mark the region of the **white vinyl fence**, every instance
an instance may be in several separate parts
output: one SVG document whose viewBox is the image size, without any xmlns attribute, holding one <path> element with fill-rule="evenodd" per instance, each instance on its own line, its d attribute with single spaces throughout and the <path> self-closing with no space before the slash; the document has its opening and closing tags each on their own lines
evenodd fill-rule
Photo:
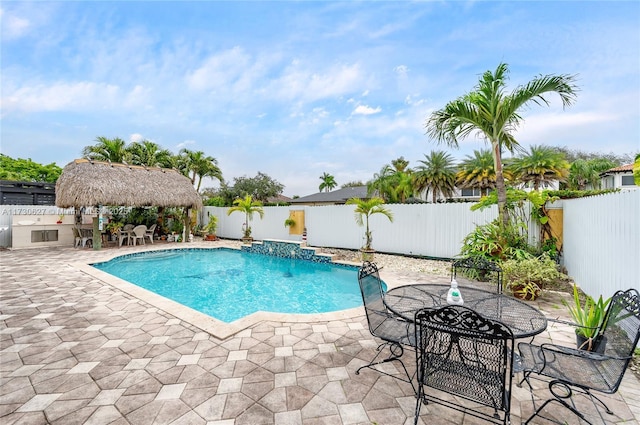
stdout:
<svg viewBox="0 0 640 425">
<path fill-rule="evenodd" d="M 564 264 L 569 273 L 585 292 L 593 296 L 602 294 L 605 298 L 617 290 L 633 288 L 640 290 L 640 189 L 623 192 L 563 201 L 563 220 L 564 224 L 563 237 Z"/>
<path fill-rule="evenodd" d="M 459 254 L 463 239 L 478 225 L 486 224 L 497 217 L 497 208 L 493 207 L 480 211 L 470 211 L 471 204 L 453 203 L 449 204 L 392 204 L 384 205 L 393 213 L 393 223 L 383 214 L 371 214 L 369 225 L 373 238 L 372 247 L 377 251 L 381 252 L 441 258 L 451 258 Z M 308 246 L 356 249 L 364 246 L 365 228 L 357 225 L 355 220 L 354 205 L 335 205 L 333 206 L 306 206 L 264 207 L 265 214 L 262 220 L 256 213 L 250 223 L 254 239 L 300 240 L 300 236 L 290 235 L 284 224 L 290 210 L 304 210 Z M 207 222 L 208 213 L 218 216 L 217 236 L 236 239 L 241 238 L 245 215 L 237 211 L 227 216 L 228 208 L 214 207 L 205 207 L 202 217 L 203 225 Z"/>
</svg>

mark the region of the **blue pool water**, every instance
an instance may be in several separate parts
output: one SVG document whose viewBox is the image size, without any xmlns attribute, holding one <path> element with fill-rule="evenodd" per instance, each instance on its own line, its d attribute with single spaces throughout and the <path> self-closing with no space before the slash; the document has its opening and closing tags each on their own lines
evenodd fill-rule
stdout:
<svg viewBox="0 0 640 425">
<path fill-rule="evenodd" d="M 357 280 L 357 268 L 333 264 L 326 264 L 243 252 L 231 249 L 217 249 L 209 250 L 187 249 L 142 253 L 115 258 L 107 262 L 92 264 L 96 268 L 225 322 L 231 322 L 257 311 L 288 313 L 318 313 L 342 310 L 363 305 Z"/>
</svg>

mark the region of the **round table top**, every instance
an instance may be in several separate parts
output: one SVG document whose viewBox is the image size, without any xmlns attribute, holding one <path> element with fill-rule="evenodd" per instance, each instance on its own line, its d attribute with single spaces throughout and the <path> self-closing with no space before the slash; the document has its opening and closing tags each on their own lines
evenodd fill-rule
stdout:
<svg viewBox="0 0 640 425">
<path fill-rule="evenodd" d="M 544 331 L 547 326 L 547 320 L 543 313 L 534 307 L 511 296 L 471 287 L 459 287 L 465 305 L 485 317 L 500 321 L 510 328 L 515 338 L 531 337 Z M 427 307 L 437 307 L 446 305 L 447 293 L 451 285 L 425 284 L 414 284 L 397 287 L 389 290 L 384 297 L 384 302 L 391 311 L 408 320 L 413 321 L 417 310 Z"/>
</svg>

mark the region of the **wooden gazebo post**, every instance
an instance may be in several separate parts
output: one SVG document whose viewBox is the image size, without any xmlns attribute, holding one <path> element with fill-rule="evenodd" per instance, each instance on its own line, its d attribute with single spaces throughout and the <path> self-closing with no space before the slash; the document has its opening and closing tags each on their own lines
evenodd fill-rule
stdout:
<svg viewBox="0 0 640 425">
<path fill-rule="evenodd" d="M 102 232 L 100 228 L 100 218 L 101 210 L 100 212 L 101 207 L 99 204 L 97 207 L 98 215 L 92 219 L 93 229 L 93 241 L 92 245 L 94 250 L 100 250 L 102 247 Z"/>
</svg>

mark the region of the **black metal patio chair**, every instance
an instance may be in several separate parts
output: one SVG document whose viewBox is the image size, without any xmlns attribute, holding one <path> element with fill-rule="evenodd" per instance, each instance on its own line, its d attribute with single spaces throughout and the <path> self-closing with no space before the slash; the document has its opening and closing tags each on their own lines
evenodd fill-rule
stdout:
<svg viewBox="0 0 640 425">
<path fill-rule="evenodd" d="M 524 376 L 521 382 L 526 381 L 530 389 L 535 408 L 534 392 L 530 381 L 533 373 L 552 379 L 547 383 L 552 397 L 546 400 L 524 424 L 528 423 L 537 416 L 559 424 L 567 423 L 543 415 L 542 410 L 551 403 L 555 402 L 563 406 L 588 424 L 592 424 L 591 419 L 595 417 L 595 413 L 586 414 L 579 409 L 584 409 L 585 405 L 576 404 L 573 397 L 577 394 L 582 394 L 590 400 L 603 423 L 606 423 L 598 405 L 602 406 L 608 414 L 613 414 L 609 407 L 592 392 L 596 391 L 606 394 L 613 394 L 617 391 L 640 338 L 640 297 L 637 290 L 631 289 L 625 291 L 618 291 L 612 297 L 599 333 L 607 339 L 603 354 L 552 344 L 537 345 L 526 343 L 517 344 L 524 367 Z"/>
<path fill-rule="evenodd" d="M 489 422 L 507 424 L 510 420 L 512 377 L 512 354 L 514 346 L 513 332 L 501 322 L 485 318 L 473 310 L 459 305 L 449 305 L 437 309 L 428 307 L 415 313 L 415 331 L 417 343 L 416 359 L 417 363 L 418 389 L 415 413 L 415 423 L 417 424 L 422 404 L 437 403 Z"/>
<path fill-rule="evenodd" d="M 369 262 L 364 262 L 358 273 L 358 279 L 370 333 L 374 336 L 384 341 L 377 348 L 377 353 L 371 362 L 357 369 L 356 374 L 359 374 L 362 369 L 369 368 L 386 375 L 414 385 L 413 379 L 401 358 L 404 352 L 404 347 L 415 348 L 414 331 L 414 326 L 412 322 L 403 319 L 389 311 L 384 303 L 384 292 L 376 264 Z M 400 364 L 406 376 L 406 379 L 384 371 L 374 366 L 395 361 Z M 384 351 L 388 352 L 388 357 L 378 360 Z"/>
<path fill-rule="evenodd" d="M 470 280 L 489 282 L 496 285 L 496 290 L 498 294 L 502 293 L 503 288 L 502 271 L 501 267 L 495 262 L 479 256 L 468 256 L 470 257 L 461 258 L 453 261 L 451 269 L 451 277 L 454 278 L 464 277 Z"/>
</svg>

